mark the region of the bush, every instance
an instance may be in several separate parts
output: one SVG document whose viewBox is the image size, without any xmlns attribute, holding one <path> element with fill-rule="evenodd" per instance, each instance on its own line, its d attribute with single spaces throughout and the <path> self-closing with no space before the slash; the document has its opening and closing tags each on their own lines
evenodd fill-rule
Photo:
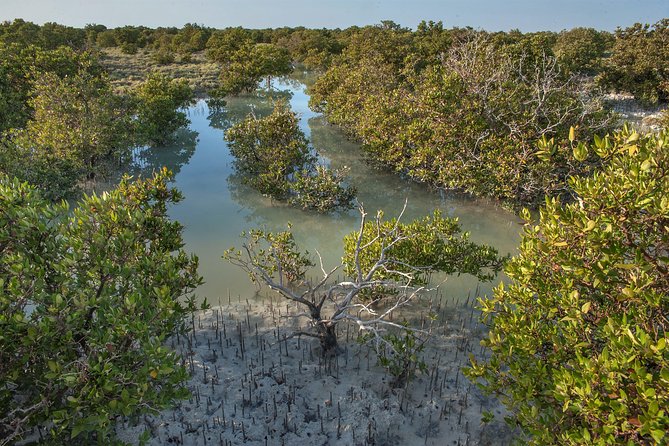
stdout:
<svg viewBox="0 0 669 446">
<path fill-rule="evenodd" d="M 545 135 L 548 139 L 569 129 L 569 123 L 577 124 L 583 136 L 608 127 L 610 118 L 588 85 L 575 76 L 566 78 L 555 58 L 547 56 L 533 45 L 500 45 L 494 38 L 483 33 L 472 32 L 433 58 L 423 58 L 417 54 L 407 53 L 403 66 L 397 67 L 363 44 L 357 49 L 350 45 L 310 89 L 310 105 L 314 110 L 323 112 L 330 122 L 341 126 L 362 142 L 362 147 L 372 159 L 388 165 L 401 174 L 443 188 L 460 190 L 497 199 L 515 205 L 522 203 L 533 206 L 541 204 L 545 196 L 568 196 L 567 179 L 569 175 L 587 175 L 590 163 L 576 163 L 568 157 L 572 150 L 555 150 L 551 157 L 539 157 L 535 141 Z"/>
<path fill-rule="evenodd" d="M 126 54 L 131 55 L 137 54 L 138 50 L 138 48 L 136 44 L 132 43 L 122 43 L 120 47 L 122 52 L 122 53 Z"/>
<path fill-rule="evenodd" d="M 156 63 L 160 65 L 167 65 L 171 64 L 175 62 L 175 55 L 171 51 L 161 50 L 154 53 L 153 58 Z"/>
<path fill-rule="evenodd" d="M 627 29 L 618 29 L 611 56 L 606 62 L 606 68 L 599 79 L 604 86 L 615 90 L 632 93 L 636 97 L 646 102 L 655 103 L 669 100 L 669 19 L 665 18 L 652 26 L 637 23 Z"/>
<path fill-rule="evenodd" d="M 395 219 L 381 221 L 377 226 L 376 221 L 366 223 L 361 237 L 363 249 L 359 252 L 357 260 L 362 270 L 369 269 L 383 253 L 385 267 L 375 272 L 374 279 L 401 281 L 405 275 L 412 275 L 412 285 L 417 286 L 428 284 L 431 273 L 440 272 L 451 274 L 471 274 L 482 280 L 492 280 L 501 269 L 502 263 L 495 248 L 485 245 L 479 245 L 469 240 L 469 233 L 463 233 L 456 219 L 442 217 L 440 211 L 435 211 L 433 215 L 407 223 L 402 223 Z M 344 238 L 344 253 L 343 262 L 347 276 L 354 278 L 357 274 L 357 267 L 354 255 L 356 251 L 357 233 L 351 233 Z M 399 239 L 391 245 L 388 241 Z M 386 252 L 380 252 L 387 245 Z"/>
<path fill-rule="evenodd" d="M 352 208 L 354 199 L 356 195 L 356 188 L 342 185 L 345 178 L 345 171 L 333 171 L 328 169 L 324 166 L 318 164 L 313 171 L 305 170 L 298 172 L 295 176 L 295 180 L 291 186 L 293 193 L 289 201 L 293 204 L 304 209 L 309 209 L 324 212 L 337 208 L 342 209 L 348 209 Z"/>
<path fill-rule="evenodd" d="M 30 427 L 39 426 L 59 442 L 71 444 L 108 443 L 115 419 L 158 410 L 187 394 L 182 384 L 188 375 L 176 353 L 164 345 L 166 338 L 185 331 L 184 318 L 193 306 L 188 293 L 200 283 L 196 259 L 182 250 L 181 226 L 167 217 L 167 206 L 181 199 L 179 192 L 167 188 L 168 172 L 164 170 L 153 178 L 132 183 L 126 177 L 116 189 L 103 195 L 84 198 L 70 214 L 65 204 L 53 205 L 41 198 L 34 188 L 3 176 L 0 181 L 0 244 L 3 250 L 0 270 L 0 444 L 10 444 L 21 439 Z"/>
<path fill-rule="evenodd" d="M 331 172 L 324 167 L 315 165 L 316 159 L 312 153 L 307 138 L 299 128 L 297 115 L 291 111 L 286 103 L 278 102 L 270 115 L 264 118 L 257 118 L 252 114 L 226 131 L 226 135 L 231 153 L 236 158 L 235 165 L 239 172 L 243 174 L 243 181 L 263 194 L 278 200 L 286 200 L 293 204 L 303 208 L 326 212 L 336 208 L 349 209 L 355 196 L 355 190 L 342 184 L 343 178 L 340 172 Z"/>
<path fill-rule="evenodd" d="M 603 159 L 606 167 L 591 178 L 570 180 L 578 200 L 566 205 L 550 199 L 543 208 L 537 225 L 530 224 L 529 212 L 519 254 L 504 269 L 511 280 L 508 286 L 499 285 L 493 299 L 481 301 L 484 318 L 491 325 L 488 338 L 484 343 L 492 355 L 486 362 L 474 362 L 467 373 L 488 391 L 498 393 L 512 413 L 512 421 L 524 430 L 528 443 L 540 445 L 666 444 L 669 437 L 669 337 L 667 317 L 669 308 L 669 131 L 641 136 L 625 128 L 605 138 L 596 138 L 590 149 Z"/>
<path fill-rule="evenodd" d="M 193 103 L 193 92 L 185 79 L 171 79 L 164 75 L 153 72 L 133 93 L 137 106 L 137 116 L 138 132 L 143 143 L 159 146 L 163 146 L 172 141 L 174 134 L 179 128 L 187 126 L 190 122 L 185 113 L 179 110 Z"/>
</svg>

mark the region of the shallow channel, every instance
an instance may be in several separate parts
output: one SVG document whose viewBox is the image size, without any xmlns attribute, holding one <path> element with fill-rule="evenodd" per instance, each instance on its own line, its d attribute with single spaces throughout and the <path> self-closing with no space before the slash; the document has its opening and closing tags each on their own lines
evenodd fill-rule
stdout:
<svg viewBox="0 0 669 446">
<path fill-rule="evenodd" d="M 289 98 L 291 108 L 300 115 L 300 125 L 324 163 L 336 168 L 346 166 L 350 167 L 349 182 L 358 189 L 358 199 L 371 216 L 380 208 L 387 217 L 397 216 L 406 201 L 405 221 L 431 214 L 434 209 L 440 209 L 444 215 L 458 218 L 464 230 L 469 231 L 473 240 L 493 245 L 502 253 L 513 253 L 517 248 L 521 228 L 518 218 L 494 203 L 434 190 L 366 163 L 358 144 L 347 139 L 343 132 L 309 109 L 305 82 L 309 81 L 309 73 L 299 73 L 292 78 L 275 81 L 273 94 L 259 93 L 229 99 L 226 107 L 216 113 L 210 110 L 205 101 L 199 101 L 187 111 L 191 123 L 188 130 L 182 132 L 177 145 L 166 148 L 147 149 L 139 154 L 135 173 L 146 173 L 165 164 L 175 172 L 174 186 L 183 192 L 185 199 L 170 209 L 170 215 L 185 225 L 184 236 L 187 250 L 196 254 L 200 260 L 200 271 L 206 283 L 196 291 L 200 300 L 205 298 L 214 305 L 227 299 L 227 295 L 251 297 L 258 291 L 244 273 L 220 258 L 226 248 L 241 245 L 240 232 L 255 227 L 263 227 L 272 230 L 284 230 L 289 222 L 299 246 L 314 254 L 317 250 L 322 256 L 326 267 L 338 264 L 342 255 L 342 237 L 359 226 L 360 214 L 354 209 L 346 213 L 324 215 L 295 209 L 275 202 L 244 185 L 235 173 L 233 160 L 224 137 L 225 129 L 252 111 L 258 115 L 270 113 L 275 97 Z M 441 287 L 441 293 L 457 299 L 466 297 L 477 285 L 475 279 L 463 277 L 450 278 Z M 492 288 L 489 283 L 481 288 L 485 292 Z"/>
</svg>

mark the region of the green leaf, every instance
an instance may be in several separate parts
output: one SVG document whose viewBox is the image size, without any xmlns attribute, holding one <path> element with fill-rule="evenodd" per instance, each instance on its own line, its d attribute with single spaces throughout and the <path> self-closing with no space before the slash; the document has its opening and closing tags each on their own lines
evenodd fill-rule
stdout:
<svg viewBox="0 0 669 446">
<path fill-rule="evenodd" d="M 588 151 L 587 148 L 584 143 L 580 142 L 573 148 L 573 154 L 575 159 L 582 162 L 586 160 L 588 155 Z"/>
<path fill-rule="evenodd" d="M 651 435 L 657 444 L 661 444 L 667 433 L 663 430 L 657 429 L 653 429 L 655 430 L 651 430 Z"/>
</svg>

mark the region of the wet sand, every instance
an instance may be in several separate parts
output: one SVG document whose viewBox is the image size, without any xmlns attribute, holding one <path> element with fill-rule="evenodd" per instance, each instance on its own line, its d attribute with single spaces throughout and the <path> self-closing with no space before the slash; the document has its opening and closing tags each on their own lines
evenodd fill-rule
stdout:
<svg viewBox="0 0 669 446">
<path fill-rule="evenodd" d="M 496 445 L 509 443 L 510 431 L 503 420 L 504 410 L 496 399 L 484 396 L 460 371 L 460 367 L 468 363 L 469 354 L 483 354 L 479 341 L 485 330 L 479 322 L 470 300 L 458 303 L 446 301 L 432 310 L 438 317 L 422 356 L 427 365 L 427 373 L 420 373 L 404 388 L 393 388 L 391 375 L 378 365 L 373 349 L 359 343 L 353 326 L 339 325 L 340 354 L 330 357 L 322 357 L 318 340 L 310 337 L 290 337 L 293 333 L 307 328 L 306 319 L 288 316 L 300 313 L 300 309 L 276 297 L 262 302 L 250 302 L 237 298 L 222 306 L 196 313 L 192 321 L 193 330 L 188 337 L 172 340 L 173 348 L 180 350 L 192 376 L 187 385 L 193 396 L 173 409 L 119 425 L 117 431 L 122 440 L 134 443 L 144 430 L 149 429 L 152 435 L 151 445 L 409 445 Z M 424 301 L 413 309 L 417 324 L 425 317 L 427 305 Z M 483 410 L 496 415 L 492 422 L 485 424 L 481 422 Z"/>
</svg>

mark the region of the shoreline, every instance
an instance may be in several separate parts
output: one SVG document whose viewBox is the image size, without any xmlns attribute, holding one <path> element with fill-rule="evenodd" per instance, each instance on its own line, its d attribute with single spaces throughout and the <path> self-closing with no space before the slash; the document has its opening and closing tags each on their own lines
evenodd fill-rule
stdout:
<svg viewBox="0 0 669 446">
<path fill-rule="evenodd" d="M 433 308 L 439 319 L 422 355 L 427 365 L 427 373 L 420 373 L 401 390 L 390 387 L 392 376 L 376 363 L 376 355 L 371 348 L 356 342 L 353 327 L 338 327 L 341 353 L 329 358 L 321 357 L 318 339 L 289 336 L 303 327 L 302 321 L 286 315 L 296 313 L 297 307 L 273 296 L 260 302 L 239 301 L 195 313 L 192 322 L 195 330 L 190 332 L 187 339 L 172 340 L 172 347 L 180 351 L 192 375 L 186 384 L 192 398 L 177 403 L 175 408 L 144 417 L 137 423 L 120 423 L 116 429 L 120 439 L 133 444 L 146 429 L 152 433 L 148 445 L 305 445 L 496 445 L 509 443 L 512 432 L 503 420 L 505 409 L 496 399 L 486 397 L 461 374 L 460 367 L 466 364 L 470 353 L 479 356 L 482 351 L 477 342 L 485 331 L 469 301 L 458 303 L 455 299 Z M 482 424 L 483 410 L 495 414 L 492 422 Z"/>
</svg>

